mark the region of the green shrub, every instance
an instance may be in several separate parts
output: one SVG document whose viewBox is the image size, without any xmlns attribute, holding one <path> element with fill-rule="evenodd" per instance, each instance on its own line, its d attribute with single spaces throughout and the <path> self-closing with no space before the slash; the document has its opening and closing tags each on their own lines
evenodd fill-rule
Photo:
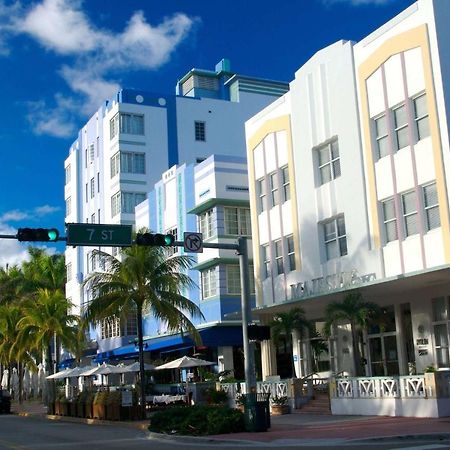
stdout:
<svg viewBox="0 0 450 450">
<path fill-rule="evenodd" d="M 205 393 L 208 403 L 213 404 L 223 404 L 227 402 L 228 400 L 228 393 L 221 389 L 216 390 L 214 386 L 211 388 L 205 389 Z"/>
<path fill-rule="evenodd" d="M 244 431 L 244 416 L 240 411 L 226 407 L 214 406 L 201 406 L 198 405 L 190 407 L 172 407 L 154 414 L 151 419 L 149 430 L 155 432 L 169 434 L 192 435 L 207 435 L 231 433 Z"/>
</svg>

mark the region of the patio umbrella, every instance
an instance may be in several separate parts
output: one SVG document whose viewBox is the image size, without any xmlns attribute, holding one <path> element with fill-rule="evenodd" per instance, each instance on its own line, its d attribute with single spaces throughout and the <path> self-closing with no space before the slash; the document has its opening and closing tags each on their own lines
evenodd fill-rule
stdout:
<svg viewBox="0 0 450 450">
<path fill-rule="evenodd" d="M 14 366 L 13 371 L 11 378 L 11 383 L 13 391 L 14 399 L 17 400 L 18 400 L 19 396 L 19 377 L 17 371 L 17 367 L 16 369 Z"/>
<path fill-rule="evenodd" d="M 24 399 L 26 400 L 29 398 L 30 394 L 31 381 L 30 377 L 30 373 L 28 369 L 26 368 L 25 367 L 23 378 L 23 384 L 22 386 Z"/>
<path fill-rule="evenodd" d="M 47 380 L 52 379 L 63 379 L 70 376 L 69 375 L 73 369 L 67 368 L 63 370 L 50 375 L 45 377 Z"/>
<path fill-rule="evenodd" d="M 6 368 L 3 372 L 3 374 L 1 382 L 1 388 L 6 390 L 8 388 L 8 384 L 9 370 L 7 369 Z"/>
<path fill-rule="evenodd" d="M 215 362 L 211 362 L 196 358 L 185 356 L 182 357 L 177 359 L 173 361 L 166 363 L 155 368 L 156 370 L 173 369 L 180 369 L 212 365 L 216 364 Z"/>
<path fill-rule="evenodd" d="M 130 365 L 125 365 L 119 366 L 117 367 L 121 367 L 121 371 L 122 373 L 133 372 L 139 372 L 140 370 L 139 362 L 135 362 Z M 148 371 L 155 370 L 155 366 L 150 364 L 145 363 L 144 366 L 144 370 Z"/>
</svg>

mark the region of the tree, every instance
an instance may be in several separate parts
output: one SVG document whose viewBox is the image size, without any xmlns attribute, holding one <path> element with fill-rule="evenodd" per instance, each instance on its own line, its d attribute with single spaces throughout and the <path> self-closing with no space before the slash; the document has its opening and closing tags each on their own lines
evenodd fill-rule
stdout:
<svg viewBox="0 0 450 450">
<path fill-rule="evenodd" d="M 306 330 L 310 330 L 312 327 L 310 322 L 306 319 L 304 310 L 299 307 L 292 309 L 285 313 L 277 313 L 270 324 L 272 337 L 275 342 L 279 341 L 281 337 L 285 337 L 289 344 L 291 355 L 291 364 L 292 376 L 295 377 L 295 368 L 293 358 L 293 350 L 292 333 L 297 330 L 302 337 Z"/>
<path fill-rule="evenodd" d="M 355 375 L 358 376 L 362 371 L 361 357 L 358 344 L 358 334 L 359 330 L 366 328 L 369 322 L 377 317 L 380 312 L 379 306 L 374 303 L 364 301 L 360 292 L 352 292 L 346 295 L 342 302 L 332 302 L 326 307 L 325 314 L 325 319 L 324 332 L 327 336 L 331 335 L 332 326 L 340 322 L 346 322 L 350 324 L 351 329 L 353 353 L 353 361 L 355 369 Z"/>
<path fill-rule="evenodd" d="M 200 342 L 200 337 L 190 319 L 203 316 L 198 306 L 182 294 L 183 290 L 196 285 L 185 272 L 192 266 L 193 258 L 186 256 L 175 256 L 168 258 L 164 247 L 131 246 L 123 250 L 120 260 L 106 253 L 98 251 L 94 252 L 93 257 L 100 257 L 105 266 L 105 272 L 96 272 L 91 274 L 85 282 L 85 286 L 92 296 L 92 300 L 86 312 L 87 318 L 91 321 L 98 321 L 114 316 L 125 319 L 132 314 L 136 314 L 137 322 L 141 388 L 140 395 L 142 417 L 145 417 L 145 384 L 143 341 L 143 314 L 149 312 L 157 319 L 167 323 L 168 332 L 189 331 L 196 341 Z"/>
<path fill-rule="evenodd" d="M 65 297 L 63 293 L 59 290 L 52 291 L 48 289 L 39 288 L 33 298 L 25 301 L 23 308 L 23 317 L 18 321 L 17 325 L 19 332 L 17 343 L 18 347 L 23 347 L 25 342 L 33 349 L 47 351 L 48 364 L 50 372 L 52 372 L 51 349 L 52 339 L 57 338 L 66 349 L 75 353 L 77 350 L 78 329 L 79 317 L 68 313 L 73 306 Z"/>
</svg>

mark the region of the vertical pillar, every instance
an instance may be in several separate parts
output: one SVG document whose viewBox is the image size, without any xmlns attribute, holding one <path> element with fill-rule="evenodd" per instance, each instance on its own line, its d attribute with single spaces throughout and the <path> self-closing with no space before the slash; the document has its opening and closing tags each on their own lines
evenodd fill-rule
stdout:
<svg viewBox="0 0 450 450">
<path fill-rule="evenodd" d="M 264 381 L 266 377 L 269 376 L 277 375 L 276 352 L 273 344 L 271 340 L 266 340 L 261 342 L 261 352 L 262 378 Z"/>
<path fill-rule="evenodd" d="M 221 372 L 227 370 L 234 371 L 233 351 L 233 347 L 231 346 L 218 346 L 218 355 L 219 371 Z"/>
<path fill-rule="evenodd" d="M 402 309 L 401 304 L 395 304 L 394 307 L 395 318 L 396 334 L 396 340 L 398 360 L 399 370 L 399 375 L 408 375 L 408 363 L 406 353 L 405 334 L 403 326 L 402 313 Z"/>
<path fill-rule="evenodd" d="M 292 338 L 293 356 L 294 360 L 295 376 L 300 379 L 306 375 L 304 368 L 304 359 L 305 355 L 302 347 L 302 343 L 301 336 L 298 330 L 294 330 L 292 334 Z"/>
</svg>

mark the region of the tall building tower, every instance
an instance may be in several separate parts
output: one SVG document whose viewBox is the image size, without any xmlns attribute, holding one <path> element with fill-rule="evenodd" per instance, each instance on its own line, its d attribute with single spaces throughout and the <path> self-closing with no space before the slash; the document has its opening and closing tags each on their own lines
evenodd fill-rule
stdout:
<svg viewBox="0 0 450 450">
<path fill-rule="evenodd" d="M 162 174 L 175 164 L 200 162 L 213 153 L 234 156 L 245 156 L 244 122 L 289 89 L 286 83 L 241 76 L 230 71 L 229 60 L 222 60 L 213 71 L 192 69 L 177 83 L 175 95 L 157 94 L 139 90 L 123 89 L 112 99 L 105 102 L 79 132 L 77 138 L 70 148 L 69 155 L 65 162 L 66 183 L 65 188 L 66 212 L 65 223 L 92 223 L 135 224 L 135 206 L 144 201 Z M 76 306 L 77 314 L 89 299 L 81 284 L 88 274 L 100 263 L 91 257 L 92 247 L 77 247 L 66 249 L 67 280 L 66 295 Z M 123 344 L 125 336 L 134 334 L 133 326 L 129 331 L 123 324 L 117 323 L 114 335 L 120 335 L 109 342 L 112 347 Z M 111 248 L 101 248 L 107 252 Z"/>
</svg>

